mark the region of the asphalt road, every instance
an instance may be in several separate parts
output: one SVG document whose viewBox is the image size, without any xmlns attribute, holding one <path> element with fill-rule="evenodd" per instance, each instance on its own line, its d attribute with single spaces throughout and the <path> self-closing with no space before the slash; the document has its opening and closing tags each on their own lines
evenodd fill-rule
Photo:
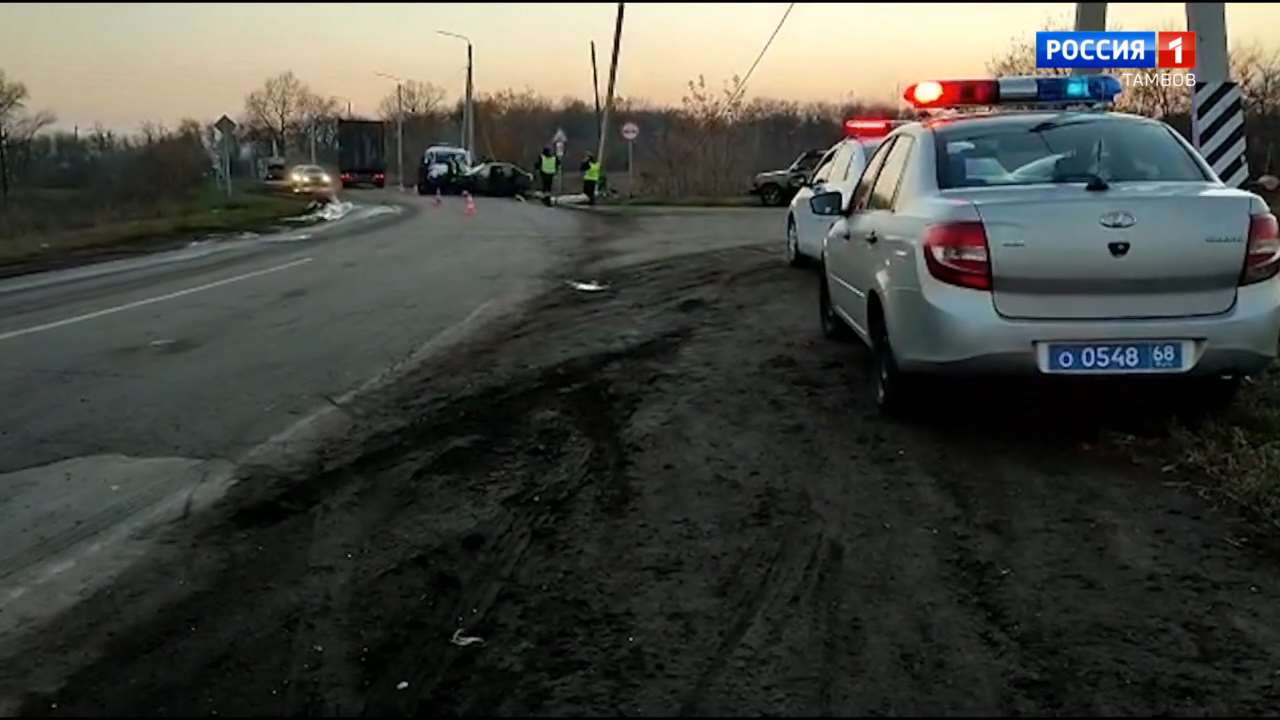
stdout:
<svg viewBox="0 0 1280 720">
<path fill-rule="evenodd" d="M 479 198 L 477 216 L 467 217 L 460 198 L 447 198 L 442 206 L 409 193 L 348 193 L 358 207 L 342 220 L 285 234 L 198 245 L 174 252 L 0 282 L 0 483 L 0 579 L 8 593 L 0 597 L 0 630 L 52 608 L 44 596 L 73 599 L 112 569 L 107 561 L 83 562 L 85 552 L 100 552 L 103 538 L 136 529 L 151 510 L 182 511 L 182 499 L 203 482 L 228 476 L 236 464 L 306 419 L 495 302 L 516 296 L 547 273 L 576 235 L 580 216 L 507 200 Z"/>
</svg>

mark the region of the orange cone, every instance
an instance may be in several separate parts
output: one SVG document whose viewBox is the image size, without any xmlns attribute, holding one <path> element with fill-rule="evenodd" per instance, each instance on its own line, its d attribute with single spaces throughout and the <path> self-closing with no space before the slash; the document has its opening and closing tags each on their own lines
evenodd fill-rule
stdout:
<svg viewBox="0 0 1280 720">
<path fill-rule="evenodd" d="M 466 203 L 464 214 L 467 216 L 472 216 L 476 215 L 477 209 L 473 198 L 470 193 L 464 191 L 464 195 Z"/>
</svg>

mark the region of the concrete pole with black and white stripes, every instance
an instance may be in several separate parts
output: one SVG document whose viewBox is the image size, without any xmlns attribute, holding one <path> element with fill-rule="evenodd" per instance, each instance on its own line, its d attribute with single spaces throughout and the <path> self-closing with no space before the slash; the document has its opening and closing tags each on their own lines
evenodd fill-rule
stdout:
<svg viewBox="0 0 1280 720">
<path fill-rule="evenodd" d="M 1186 9 L 1188 31 L 1196 32 L 1196 64 L 1194 70 L 1196 81 L 1192 97 L 1191 112 L 1192 142 L 1220 178 L 1227 186 L 1240 187 L 1248 181 L 1243 99 L 1240 87 L 1231 80 L 1225 23 L 1225 8 L 1223 3 L 1188 3 Z"/>
</svg>

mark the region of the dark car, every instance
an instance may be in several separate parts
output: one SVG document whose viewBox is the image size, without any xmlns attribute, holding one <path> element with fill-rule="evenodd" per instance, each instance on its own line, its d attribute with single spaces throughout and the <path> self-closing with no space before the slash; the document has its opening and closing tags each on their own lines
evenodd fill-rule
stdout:
<svg viewBox="0 0 1280 720">
<path fill-rule="evenodd" d="M 459 186 L 475 195 L 510 197 L 528 193 L 533 185 L 533 175 L 512 163 L 495 161 L 489 161 L 473 167 L 460 178 Z"/>
<path fill-rule="evenodd" d="M 758 195 L 765 206 L 781 206 L 787 204 L 807 179 L 825 153 L 825 149 L 813 149 L 801 153 L 789 167 L 783 170 L 768 171 L 756 174 L 750 194 Z"/>
</svg>

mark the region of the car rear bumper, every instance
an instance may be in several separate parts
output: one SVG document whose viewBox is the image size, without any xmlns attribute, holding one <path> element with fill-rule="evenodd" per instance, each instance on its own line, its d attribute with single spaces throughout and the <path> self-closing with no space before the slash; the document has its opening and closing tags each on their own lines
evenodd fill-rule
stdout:
<svg viewBox="0 0 1280 720">
<path fill-rule="evenodd" d="M 915 289 L 891 292 L 885 315 L 898 364 L 905 372 L 991 374 L 1042 374 L 1036 343 L 1051 341 L 1191 340 L 1193 349 L 1189 375 L 1250 374 L 1264 370 L 1276 357 L 1280 331 L 1280 277 L 1261 284 L 1238 289 L 1236 304 L 1227 313 L 1195 317 L 1119 320 L 1012 320 L 996 313 L 989 293 L 950 286 L 930 287 L 927 293 Z"/>
</svg>

